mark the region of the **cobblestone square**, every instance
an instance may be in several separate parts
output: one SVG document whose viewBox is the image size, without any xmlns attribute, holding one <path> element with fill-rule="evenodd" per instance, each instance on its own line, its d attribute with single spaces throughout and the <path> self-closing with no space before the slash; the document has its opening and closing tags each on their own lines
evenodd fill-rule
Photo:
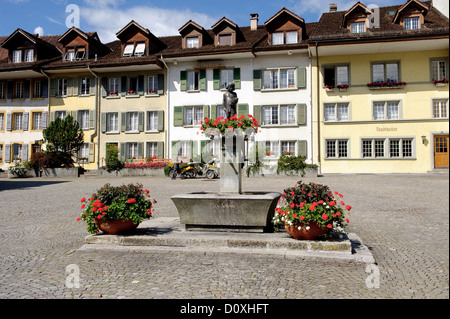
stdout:
<svg viewBox="0 0 450 319">
<path fill-rule="evenodd" d="M 158 202 L 155 206 L 155 217 L 177 217 L 177 212 L 169 196 L 182 193 L 219 189 L 219 180 L 173 180 L 157 177 L 56 179 L 0 179 L 0 299 L 152 299 L 317 299 L 321 298 L 370 299 L 375 298 L 398 299 L 449 298 L 449 176 L 445 173 L 420 175 L 330 175 L 317 178 L 302 178 L 306 182 L 312 181 L 327 185 L 343 194 L 345 201 L 353 206 L 350 221 L 349 231 L 358 235 L 373 254 L 377 265 L 346 263 L 305 258 L 288 259 L 248 254 L 226 254 L 212 250 L 206 254 L 193 251 L 139 249 L 139 247 L 90 251 L 80 250 L 88 234 L 84 223 L 75 221 L 80 214 L 80 199 L 89 195 L 105 184 L 142 183 Z M 280 191 L 295 184 L 300 177 L 267 176 L 255 178 L 244 178 L 243 189 L 247 191 Z M 79 269 L 79 288 L 66 283 L 72 269 Z M 379 282 L 371 280 L 379 270 Z"/>
</svg>

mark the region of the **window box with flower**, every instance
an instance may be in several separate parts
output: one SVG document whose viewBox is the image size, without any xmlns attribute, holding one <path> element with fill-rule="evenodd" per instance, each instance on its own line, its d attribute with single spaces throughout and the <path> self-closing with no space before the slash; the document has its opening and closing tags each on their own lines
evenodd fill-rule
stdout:
<svg viewBox="0 0 450 319">
<path fill-rule="evenodd" d="M 436 87 L 443 86 L 447 86 L 449 82 L 446 78 L 445 78 L 438 80 L 434 80 L 433 82 Z"/>
<path fill-rule="evenodd" d="M 110 91 L 108 96 L 113 97 L 119 96 L 118 95 L 118 91 Z"/>
<path fill-rule="evenodd" d="M 335 86 L 330 84 L 326 85 L 324 87 L 327 92 L 334 92 L 335 90 Z"/>
<path fill-rule="evenodd" d="M 131 184 L 114 187 L 109 184 L 106 184 L 101 188 L 88 199 L 85 198 L 81 199 L 81 208 L 83 212 L 77 221 L 84 220 L 87 224 L 87 231 L 92 234 L 98 234 L 102 231 L 107 234 L 115 235 L 134 230 L 145 220 L 151 218 L 154 211 L 153 206 L 158 201 L 151 199 L 149 190 L 144 190 L 142 184 Z"/>
<path fill-rule="evenodd" d="M 274 222 L 275 228 L 284 227 L 288 234 L 295 239 L 304 240 L 313 240 L 329 234 L 333 232 L 338 233 L 343 233 L 350 220 L 344 215 L 349 214 L 352 207 L 343 201 L 343 195 L 338 192 L 332 192 L 328 186 L 312 183 L 307 184 L 300 181 L 295 187 L 285 189 L 275 210 Z"/>
<path fill-rule="evenodd" d="M 375 82 L 367 83 L 367 87 L 371 90 L 384 89 L 400 89 L 404 88 L 407 84 L 406 82 L 401 81 L 393 82 L 386 81 L 382 82 Z"/>
<path fill-rule="evenodd" d="M 342 85 L 338 85 L 337 87 L 339 91 L 347 91 L 347 90 L 349 87 L 349 85 L 345 84 L 340 84 Z"/>
</svg>

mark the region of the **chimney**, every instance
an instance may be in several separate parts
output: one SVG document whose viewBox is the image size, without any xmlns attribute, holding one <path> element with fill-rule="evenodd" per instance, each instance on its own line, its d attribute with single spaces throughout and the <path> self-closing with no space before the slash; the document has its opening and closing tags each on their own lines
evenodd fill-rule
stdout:
<svg viewBox="0 0 450 319">
<path fill-rule="evenodd" d="M 337 5 L 336 3 L 333 3 L 329 4 L 329 11 L 332 12 L 336 12 L 337 10 Z"/>
<path fill-rule="evenodd" d="M 252 13 L 254 14 L 250 14 L 251 20 L 250 18 L 250 23 L 251 29 L 252 31 L 257 30 L 258 24 L 258 19 L 259 15 L 256 13 Z"/>
</svg>

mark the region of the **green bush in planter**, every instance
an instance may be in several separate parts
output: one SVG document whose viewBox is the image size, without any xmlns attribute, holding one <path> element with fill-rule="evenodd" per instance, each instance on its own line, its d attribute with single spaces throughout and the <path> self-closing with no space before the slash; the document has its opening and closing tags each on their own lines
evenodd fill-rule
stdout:
<svg viewBox="0 0 450 319">
<path fill-rule="evenodd" d="M 278 175 L 282 172 L 286 174 L 292 174 L 296 173 L 296 174 L 300 173 L 302 175 L 300 176 L 305 176 L 305 169 L 307 165 L 305 162 L 305 157 L 300 156 L 282 155 L 278 161 L 277 172 Z"/>
</svg>

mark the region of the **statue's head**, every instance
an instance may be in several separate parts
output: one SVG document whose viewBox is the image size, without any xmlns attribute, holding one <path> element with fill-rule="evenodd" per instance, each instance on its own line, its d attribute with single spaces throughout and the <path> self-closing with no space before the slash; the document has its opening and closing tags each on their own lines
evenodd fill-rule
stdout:
<svg viewBox="0 0 450 319">
<path fill-rule="evenodd" d="M 233 81 L 232 83 L 230 83 L 227 87 L 227 91 L 231 92 L 235 91 L 235 85 Z"/>
</svg>

